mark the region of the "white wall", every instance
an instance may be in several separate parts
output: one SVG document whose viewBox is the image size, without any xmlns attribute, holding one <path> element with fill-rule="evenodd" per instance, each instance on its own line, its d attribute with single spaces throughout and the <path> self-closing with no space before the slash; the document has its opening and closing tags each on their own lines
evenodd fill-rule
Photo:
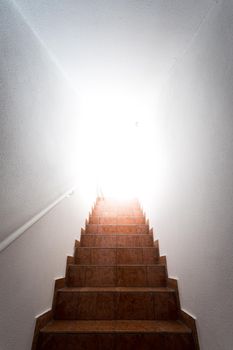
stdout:
<svg viewBox="0 0 233 350">
<path fill-rule="evenodd" d="M 96 1 L 90 0 L 49 1 L 15 0 L 32 27 L 36 30 L 56 56 L 60 63 L 79 90 L 80 97 L 84 99 L 85 108 L 90 108 L 90 100 L 91 98 L 94 114 L 101 116 L 105 111 L 111 119 L 116 111 L 124 113 L 124 103 L 136 115 L 142 102 L 144 109 L 140 111 L 145 114 L 145 109 L 151 102 L 151 94 L 155 94 L 164 74 L 181 52 L 214 0 L 145 0 L 141 1 L 121 0 L 100 0 Z M 109 95 L 114 106 L 107 104 Z"/>
<path fill-rule="evenodd" d="M 0 60 L 0 156 L 0 220 L 1 224 L 0 233 L 0 241 L 7 237 L 11 232 L 19 227 L 62 194 L 65 190 L 74 185 L 76 172 L 76 138 L 77 132 L 76 125 L 78 116 L 76 110 L 76 96 L 65 76 L 55 64 L 51 56 L 13 6 L 10 1 L 0 0 L 0 43 L 1 47 Z"/>
<path fill-rule="evenodd" d="M 105 194 L 114 195 L 130 194 L 135 191 L 133 182 L 145 178 L 138 190 L 142 192 L 149 190 L 143 188 L 146 183 L 150 189 L 151 183 L 152 171 L 150 167 L 150 176 L 136 163 L 147 162 L 151 159 L 149 140 L 154 138 L 148 134 L 152 130 L 151 123 L 155 115 L 155 99 L 161 84 L 168 71 L 176 59 L 180 57 L 190 39 L 197 29 L 214 0 L 146 0 L 142 1 L 120 0 L 97 1 L 89 0 L 49 1 L 15 0 L 30 25 L 38 34 L 55 55 L 57 60 L 69 76 L 78 91 L 80 112 L 79 127 L 82 131 L 79 136 L 80 146 L 84 145 L 82 162 L 85 173 L 90 177 L 88 183 L 98 181 L 101 185 Z M 136 139 L 140 139 L 140 145 L 134 145 Z M 140 128 L 134 128 L 137 121 Z M 137 177 L 132 165 L 135 165 Z"/>
<path fill-rule="evenodd" d="M 201 27 L 183 56 L 174 67 L 161 95 L 161 101 L 156 133 L 157 143 L 155 151 L 158 156 L 155 160 L 157 168 L 156 187 L 151 197 L 150 218 L 160 239 L 161 253 L 167 254 L 169 274 L 179 278 L 182 306 L 197 317 L 201 350 L 231 350 L 233 342 L 232 324 L 233 320 L 233 215 L 233 60 L 233 2 L 229 0 L 219 2 L 212 8 Z"/>
<path fill-rule="evenodd" d="M 33 335 L 36 316 L 51 307 L 54 279 L 65 275 L 66 254 L 73 254 L 74 240 L 79 234 L 93 199 L 94 193 L 91 183 L 89 193 L 83 193 L 82 184 L 77 180 L 76 162 L 82 170 L 77 154 L 76 143 L 77 134 L 76 123 L 76 96 L 68 81 L 40 40 L 25 22 L 9 1 L 0 0 L 0 133 L 0 219 L 1 225 L 0 242 L 56 199 L 77 182 L 79 187 L 73 196 L 65 199 L 0 254 L 0 350 L 30 350 Z"/>
<path fill-rule="evenodd" d="M 75 239 L 80 233 L 80 227 L 84 225 L 84 220 L 88 213 L 91 204 L 91 200 L 84 206 L 84 201 L 78 190 L 74 195 L 65 199 L 50 212 L 34 225 L 10 246 L 0 254 L 0 279 L 1 283 L 0 292 L 0 350 L 30 350 L 35 326 L 35 317 L 51 308 L 54 288 L 54 280 L 65 275 L 66 255 L 73 255 L 73 250 Z"/>
</svg>

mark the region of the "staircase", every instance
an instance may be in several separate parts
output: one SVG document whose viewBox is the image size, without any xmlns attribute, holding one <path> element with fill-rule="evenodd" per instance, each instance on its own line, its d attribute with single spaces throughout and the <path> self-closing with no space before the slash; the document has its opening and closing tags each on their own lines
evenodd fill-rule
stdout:
<svg viewBox="0 0 233 350">
<path fill-rule="evenodd" d="M 82 232 L 80 241 L 76 245 L 74 258 L 68 261 L 65 282 L 63 288 L 57 288 L 55 292 L 51 320 L 44 325 L 40 322 L 40 328 L 35 336 L 33 349 L 39 350 L 163 350 L 198 350 L 198 345 L 194 332 L 188 327 L 179 305 L 179 298 L 176 288 L 171 288 L 167 274 L 165 259 L 160 258 L 158 246 L 153 240 L 153 234 L 137 201 L 131 201 L 124 204 L 106 199 L 98 199 L 93 209 L 85 228 Z"/>
</svg>

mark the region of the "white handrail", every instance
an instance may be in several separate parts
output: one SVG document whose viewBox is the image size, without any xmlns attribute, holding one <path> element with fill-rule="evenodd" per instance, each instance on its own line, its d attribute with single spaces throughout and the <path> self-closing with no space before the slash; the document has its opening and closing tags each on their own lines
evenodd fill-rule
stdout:
<svg viewBox="0 0 233 350">
<path fill-rule="evenodd" d="M 75 190 L 76 186 L 74 187 L 73 187 L 67 191 L 57 199 L 48 206 L 41 211 L 20 227 L 14 231 L 9 235 L 2 241 L 0 243 L 0 252 L 4 250 L 18 238 L 28 229 L 38 221 L 44 216 L 59 203 L 65 198 L 68 196 L 72 195 Z"/>
</svg>

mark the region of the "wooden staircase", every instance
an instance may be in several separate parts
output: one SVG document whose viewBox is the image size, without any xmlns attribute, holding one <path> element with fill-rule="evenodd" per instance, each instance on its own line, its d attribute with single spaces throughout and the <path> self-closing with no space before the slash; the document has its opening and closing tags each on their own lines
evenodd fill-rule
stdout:
<svg viewBox="0 0 233 350">
<path fill-rule="evenodd" d="M 76 243 L 74 258 L 68 258 L 66 278 L 57 282 L 55 289 L 53 307 L 51 311 L 38 319 L 32 349 L 37 350 L 163 350 L 198 350 L 198 344 L 194 321 L 180 309 L 178 291 L 175 281 L 169 279 L 167 275 L 166 260 L 159 256 L 158 242 L 154 242 L 152 232 L 139 204 L 136 200 L 121 204 L 119 202 L 105 199 L 97 199 L 96 204 L 82 233 L 80 242 Z"/>
</svg>

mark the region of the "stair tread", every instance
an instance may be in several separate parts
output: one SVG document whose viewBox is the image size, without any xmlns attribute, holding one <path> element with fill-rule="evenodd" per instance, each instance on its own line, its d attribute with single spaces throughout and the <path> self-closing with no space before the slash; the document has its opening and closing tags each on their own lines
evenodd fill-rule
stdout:
<svg viewBox="0 0 233 350">
<path fill-rule="evenodd" d="M 141 247 L 136 246 L 132 246 L 116 247 L 108 247 L 104 246 L 106 247 L 92 246 L 85 247 L 81 246 L 78 246 L 77 249 L 81 249 L 79 248 L 86 249 L 116 249 L 114 250 L 119 249 L 130 249 L 128 250 L 135 249 L 156 249 L 156 247 L 154 246 L 149 247 L 147 246 L 139 246 Z"/>
<path fill-rule="evenodd" d="M 128 233 L 128 234 L 123 232 L 121 233 L 122 232 L 100 233 L 90 233 L 86 232 L 81 234 L 85 236 L 87 235 L 90 236 L 97 236 L 95 235 L 102 236 L 131 236 L 129 237 L 136 236 L 152 236 L 152 234 L 150 233 Z"/>
<path fill-rule="evenodd" d="M 45 350 L 68 349 L 131 349 L 135 348 L 146 349 L 158 348 L 191 350 L 195 348 L 190 324 L 181 317 L 178 292 L 176 286 L 168 283 L 166 260 L 160 258 L 158 243 L 154 241 L 154 235 L 142 208 L 135 201 L 124 204 L 117 201 L 98 199 L 81 231 L 80 242 L 76 244 L 74 258 L 67 261 L 67 270 L 65 284 L 58 285 L 55 289 L 53 308 L 53 318 L 46 324 L 41 325 L 37 349 Z"/>
<path fill-rule="evenodd" d="M 179 320 L 175 321 L 137 320 L 123 320 L 99 321 L 67 320 L 53 320 L 44 327 L 40 332 L 47 333 L 191 333 L 191 330 Z"/>
<path fill-rule="evenodd" d="M 123 214 L 115 214 L 111 216 L 108 217 L 111 218 L 122 218 L 120 217 L 127 218 L 135 218 L 135 215 L 129 214 L 121 215 Z M 99 217 L 104 218 L 107 216 L 103 215 L 95 215 L 95 217 Z M 141 217 L 145 218 L 145 215 L 143 214 L 142 213 Z M 94 215 L 90 214 L 89 216 L 90 218 Z M 138 215 L 137 216 L 138 218 Z"/>
<path fill-rule="evenodd" d="M 132 234 L 126 233 L 112 233 L 112 235 L 119 236 L 119 235 L 124 236 L 129 236 L 131 237 L 136 236 L 140 236 L 143 234 L 139 233 L 130 233 Z M 108 236 L 110 235 L 109 233 L 105 234 L 107 233 L 99 233 L 98 236 Z M 94 233 L 88 233 L 88 235 L 96 236 L 96 234 Z M 151 233 L 147 233 L 147 235 L 153 237 L 153 234 Z M 84 236 L 86 234 L 85 232 Z M 120 226 L 122 226 L 121 224 Z"/>
<path fill-rule="evenodd" d="M 159 263 L 155 263 L 153 264 L 118 264 L 110 265 L 108 264 L 102 265 L 80 264 L 69 264 L 69 266 L 89 267 L 112 267 L 110 268 L 119 267 L 152 267 L 164 267 L 167 265 Z"/>
<path fill-rule="evenodd" d="M 66 287 L 58 289 L 59 292 L 133 292 L 160 292 L 175 292 L 175 289 L 167 287 Z"/>
<path fill-rule="evenodd" d="M 150 226 L 147 224 L 139 224 L 135 223 L 131 224 L 112 224 L 114 223 L 106 224 L 95 224 L 90 223 L 86 224 L 89 226 L 93 225 L 94 226 L 98 226 L 96 225 L 101 226 Z"/>
<path fill-rule="evenodd" d="M 126 217 L 130 216 L 135 217 L 142 217 L 144 215 L 143 212 L 137 213 L 139 212 L 129 215 L 129 213 L 119 213 L 112 211 L 106 211 L 100 210 L 102 211 L 97 210 L 97 211 L 92 212 L 91 216 L 95 217 L 99 217 L 100 216 L 108 218 L 109 217 L 117 216 Z M 101 216 L 100 214 L 101 212 Z"/>
</svg>

